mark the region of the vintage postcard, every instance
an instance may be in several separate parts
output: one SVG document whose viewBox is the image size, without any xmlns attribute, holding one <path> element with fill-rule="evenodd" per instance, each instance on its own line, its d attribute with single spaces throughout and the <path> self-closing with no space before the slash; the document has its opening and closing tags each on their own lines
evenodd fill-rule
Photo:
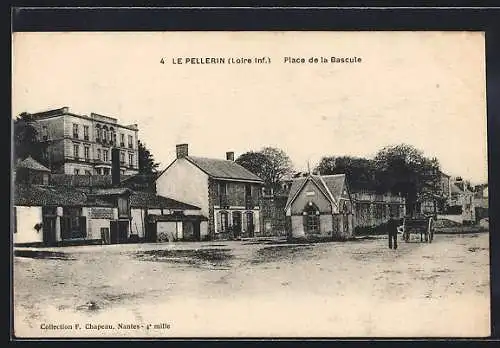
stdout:
<svg viewBox="0 0 500 348">
<path fill-rule="evenodd" d="M 490 290 L 485 61 L 485 36 L 480 32 L 372 32 L 38 32 L 13 34 L 13 153 L 12 158 L 13 326 L 16 338 L 144 337 L 486 337 L 490 335 Z"/>
</svg>

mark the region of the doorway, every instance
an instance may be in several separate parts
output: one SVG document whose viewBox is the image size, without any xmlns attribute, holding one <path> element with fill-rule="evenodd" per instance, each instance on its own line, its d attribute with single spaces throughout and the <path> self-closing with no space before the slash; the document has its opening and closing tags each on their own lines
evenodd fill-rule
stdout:
<svg viewBox="0 0 500 348">
<path fill-rule="evenodd" d="M 234 237 L 236 238 L 240 236 L 242 227 L 241 220 L 242 222 L 242 216 L 241 212 L 236 211 L 232 213 L 232 217 L 233 227 Z"/>
<path fill-rule="evenodd" d="M 128 233 L 129 221 L 127 220 L 116 220 L 110 222 L 111 236 L 110 240 L 111 244 L 116 244 L 123 243 L 127 242 L 128 238 Z"/>
<path fill-rule="evenodd" d="M 43 243 L 48 246 L 54 245 L 56 242 L 56 230 L 55 232 L 56 217 L 49 217 L 45 216 L 43 219 Z"/>
<path fill-rule="evenodd" d="M 246 229 L 249 237 L 254 237 L 254 216 L 253 212 L 247 212 L 246 215 L 246 220 L 247 224 Z"/>
</svg>

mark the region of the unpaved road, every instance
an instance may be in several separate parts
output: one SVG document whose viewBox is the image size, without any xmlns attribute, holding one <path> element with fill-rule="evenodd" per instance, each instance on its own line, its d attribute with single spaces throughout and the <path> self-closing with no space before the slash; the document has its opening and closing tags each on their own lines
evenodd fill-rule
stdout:
<svg viewBox="0 0 500 348">
<path fill-rule="evenodd" d="M 437 235 L 432 245 L 418 242 L 400 243 L 398 250 L 390 250 L 384 237 L 349 242 L 297 245 L 233 242 L 112 245 L 40 249 L 36 255 L 28 249 L 16 249 L 14 260 L 14 318 L 16 335 L 20 337 L 162 337 L 259 336 L 297 337 L 304 336 L 327 337 L 420 337 L 482 337 L 490 335 L 489 233 L 460 235 Z"/>
</svg>

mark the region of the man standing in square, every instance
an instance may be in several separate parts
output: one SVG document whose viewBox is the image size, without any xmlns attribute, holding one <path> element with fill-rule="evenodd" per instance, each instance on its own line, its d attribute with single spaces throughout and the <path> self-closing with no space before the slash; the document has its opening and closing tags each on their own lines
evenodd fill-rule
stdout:
<svg viewBox="0 0 500 348">
<path fill-rule="evenodd" d="M 388 223 L 387 221 L 387 225 L 389 244 L 389 248 L 392 249 L 397 249 L 397 241 L 398 229 L 399 221 L 391 214 Z"/>
</svg>

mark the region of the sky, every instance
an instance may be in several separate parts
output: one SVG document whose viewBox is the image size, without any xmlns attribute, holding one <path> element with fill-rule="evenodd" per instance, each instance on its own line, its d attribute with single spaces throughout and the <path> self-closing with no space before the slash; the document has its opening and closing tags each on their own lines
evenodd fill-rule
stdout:
<svg viewBox="0 0 500 348">
<path fill-rule="evenodd" d="M 31 113 L 68 106 L 73 113 L 88 115 L 93 112 L 117 118 L 121 124 L 139 124 L 139 138 L 151 151 L 162 169 L 175 159 L 175 144 L 188 143 L 190 155 L 224 158 L 226 151 L 234 151 L 236 157 L 247 151 L 256 151 L 265 146 L 279 147 L 288 154 L 297 170 L 306 170 L 308 161 L 313 168 L 323 156 L 359 156 L 371 158 L 383 146 L 405 143 L 415 146 L 429 157 L 437 157 L 445 173 L 464 177 L 475 183 L 487 182 L 486 90 L 484 34 L 479 32 L 107 32 L 65 33 L 13 33 L 13 117 L 24 111 Z M 179 58 L 184 62 L 186 57 L 241 57 L 267 57 L 271 62 L 264 64 L 172 64 L 172 60 Z M 284 63 L 284 57 L 304 58 L 333 57 L 361 57 L 361 63 Z"/>
</svg>

